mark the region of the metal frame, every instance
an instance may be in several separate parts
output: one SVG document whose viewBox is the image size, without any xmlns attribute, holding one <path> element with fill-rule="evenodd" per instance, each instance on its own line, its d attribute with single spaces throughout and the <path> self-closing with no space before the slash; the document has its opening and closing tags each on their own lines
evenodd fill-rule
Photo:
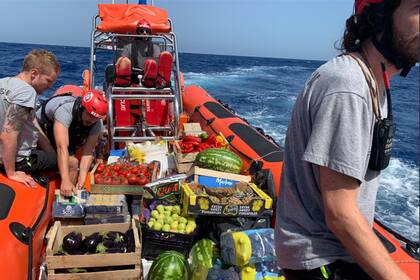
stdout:
<svg viewBox="0 0 420 280">
<path fill-rule="evenodd" d="M 181 86 L 178 51 L 176 37 L 173 32 L 148 35 L 123 34 L 108 32 L 104 32 L 97 30 L 97 23 L 100 15 L 93 16 L 92 26 L 91 43 L 90 66 L 90 88 L 94 88 L 95 84 L 95 77 L 97 69 L 96 62 L 96 55 L 97 49 L 104 49 L 114 51 L 114 65 L 116 61 L 117 47 L 116 42 L 125 37 L 131 38 L 140 37 L 144 37 L 157 38 L 163 42 L 164 49 L 172 51 L 173 59 L 173 67 L 172 71 L 174 84 L 169 88 L 162 89 L 138 87 L 116 87 L 109 85 L 104 89 L 107 95 L 109 107 L 108 118 L 108 144 L 112 150 L 117 142 L 131 141 L 138 142 L 149 141 L 155 139 L 155 132 L 160 131 L 167 131 L 172 132 L 172 136 L 164 136 L 163 139 L 172 140 L 178 138 L 179 121 L 181 112 L 183 111 L 181 90 Z M 147 126 L 144 124 L 125 127 L 119 127 L 115 126 L 114 114 L 113 110 L 115 100 L 122 100 L 120 99 L 153 100 L 173 100 L 174 112 L 174 124 L 170 123 L 169 126 L 157 127 Z M 116 136 L 118 131 L 133 131 L 132 136 Z M 118 91 L 133 92 L 133 94 L 113 94 Z M 140 129 L 144 136 L 134 136 Z M 172 31 L 173 29 L 172 21 L 168 19 Z M 137 93 L 142 91 L 142 95 Z M 143 117 L 144 115 L 144 107 L 143 109 Z"/>
</svg>

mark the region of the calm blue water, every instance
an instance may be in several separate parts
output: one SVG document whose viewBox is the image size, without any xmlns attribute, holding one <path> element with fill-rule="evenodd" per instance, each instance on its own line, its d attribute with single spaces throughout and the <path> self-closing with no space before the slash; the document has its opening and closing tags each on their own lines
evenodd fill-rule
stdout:
<svg viewBox="0 0 420 280">
<path fill-rule="evenodd" d="M 196 84 L 205 89 L 216 98 L 230 105 L 238 115 L 247 119 L 252 124 L 262 128 L 283 145 L 289 117 L 296 97 L 310 73 L 324 62 L 320 61 L 224 56 L 193 54 L 180 54 L 181 69 L 184 73 L 186 84 Z M 391 164 L 383 173 L 377 206 L 377 217 L 402 234 L 414 240 L 419 240 L 419 92 L 418 67 L 415 67 L 406 79 L 397 77 L 391 81 L 392 85 L 394 114 L 397 122 L 397 131 Z M 21 67 L 23 57 L 32 48 L 43 48 L 53 51 L 57 56 L 62 66 L 62 73 L 54 86 L 53 90 L 64 84 L 78 84 L 82 82 L 81 74 L 83 70 L 89 67 L 90 50 L 86 48 L 0 43 L 0 77 L 8 76 L 17 74 Z M 98 53 L 98 69 L 104 69 L 104 62 L 109 62 L 112 58 L 110 54 Z M 96 84 L 101 84 L 103 80 L 103 75 L 97 78 Z"/>
</svg>

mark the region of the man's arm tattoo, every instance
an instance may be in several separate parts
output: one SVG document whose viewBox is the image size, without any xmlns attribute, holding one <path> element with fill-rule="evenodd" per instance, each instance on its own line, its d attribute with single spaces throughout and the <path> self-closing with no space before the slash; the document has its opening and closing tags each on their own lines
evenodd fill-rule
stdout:
<svg viewBox="0 0 420 280">
<path fill-rule="evenodd" d="M 25 107 L 15 104 L 10 104 L 10 105 L 6 114 L 7 123 L 6 121 L 3 126 L 3 131 L 8 132 L 12 130 L 17 131 L 21 131 L 24 120 L 27 120 L 30 113 L 30 108 Z M 6 127 L 6 123 L 7 125 L 9 127 Z"/>
</svg>

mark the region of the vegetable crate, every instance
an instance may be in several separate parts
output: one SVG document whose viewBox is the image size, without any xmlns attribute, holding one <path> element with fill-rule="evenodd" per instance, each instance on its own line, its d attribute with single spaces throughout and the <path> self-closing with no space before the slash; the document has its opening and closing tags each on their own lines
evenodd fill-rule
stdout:
<svg viewBox="0 0 420 280">
<path fill-rule="evenodd" d="M 178 233 L 157 231 L 150 229 L 145 225 L 141 224 L 142 232 L 142 257 L 146 259 L 154 259 L 161 253 L 165 251 L 172 250 L 177 251 L 184 255 L 187 258 L 194 242 L 197 230 L 190 234 L 184 234 Z"/>
<path fill-rule="evenodd" d="M 123 185 L 101 184 L 95 183 L 94 175 L 99 164 L 96 164 L 90 174 L 90 187 L 91 193 L 104 194 L 120 194 L 137 195 L 141 195 L 145 194 L 147 197 L 148 193 L 146 191 L 145 193 L 143 185 Z M 155 161 L 153 163 L 154 165 L 151 176 L 150 180 L 151 182 L 157 179 L 159 172 L 159 162 Z"/>
<path fill-rule="evenodd" d="M 48 242 L 46 252 L 46 260 L 48 271 L 48 280 L 69 280 L 78 279 L 82 280 L 101 279 L 105 280 L 134 279 L 141 279 L 142 272 L 141 265 L 141 247 L 139 231 L 133 218 L 130 223 L 72 226 L 62 226 L 59 221 L 55 222 L 53 227 L 50 230 L 47 235 Z M 95 232 L 110 231 L 126 231 L 131 228 L 134 234 L 135 248 L 135 252 L 125 253 L 86 254 L 84 255 L 53 255 L 60 248 L 64 236 L 72 231 L 81 232 L 84 236 L 89 235 Z M 117 270 L 109 270 L 92 272 L 74 273 L 64 273 L 58 272 L 66 269 L 79 268 L 79 269 L 88 268 L 96 269 L 112 267 Z"/>
<path fill-rule="evenodd" d="M 218 197 L 212 196 L 203 191 L 198 192 L 193 190 L 203 187 L 195 183 L 184 183 L 182 187 L 181 199 L 183 206 L 182 210 L 184 214 L 190 214 L 214 216 L 227 216 L 234 217 L 238 216 L 249 217 L 259 217 L 262 213 L 271 212 L 273 202 L 271 198 L 254 184 L 250 183 L 247 184 L 254 194 L 250 197 L 245 202 L 234 198 L 223 203 L 224 198 L 220 199 Z"/>
</svg>

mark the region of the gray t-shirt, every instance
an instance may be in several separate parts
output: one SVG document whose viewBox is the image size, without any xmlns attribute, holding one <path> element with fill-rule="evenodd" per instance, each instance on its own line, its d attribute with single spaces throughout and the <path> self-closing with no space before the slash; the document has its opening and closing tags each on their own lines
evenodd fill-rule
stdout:
<svg viewBox="0 0 420 280">
<path fill-rule="evenodd" d="M 152 58 L 156 60 L 156 62 L 160 54 L 160 50 L 159 46 L 151 41 L 145 41 L 139 40 L 132 43 L 127 44 L 123 49 L 121 55 L 130 58 L 133 64 L 132 67 L 143 68 L 145 60 Z"/>
<path fill-rule="evenodd" d="M 55 97 L 50 100 L 47 104 L 45 108 L 45 112 L 47 117 L 51 120 L 55 120 L 61 123 L 64 127 L 69 128 L 73 119 L 72 111 L 76 98 L 72 96 L 58 96 L 60 97 Z M 89 135 L 93 135 L 97 134 L 101 132 L 103 128 L 102 120 L 98 120 L 89 131 Z M 44 124 L 46 120 L 42 119 L 42 107 L 36 111 L 36 116 L 40 124 Z"/>
<path fill-rule="evenodd" d="M 356 179 L 361 182 L 358 195 L 358 208 L 372 226 L 374 215 L 375 203 L 378 185 L 379 173 L 368 169 L 374 122 L 373 107 L 368 85 L 361 69 L 355 60 L 348 55 L 343 55 L 335 58 L 318 68 L 307 81 L 302 92 L 298 97 L 293 110 L 286 137 L 284 160 L 279 198 L 277 204 L 276 237 L 276 248 L 279 264 L 282 268 L 295 269 L 313 269 L 340 259 L 353 262 L 350 256 L 326 225 L 320 188 L 319 166 L 324 166 Z M 380 93 L 382 118 L 387 115 L 385 96 Z"/>
<path fill-rule="evenodd" d="M 32 109 L 27 120 L 24 120 L 21 131 L 18 138 L 16 161 L 20 161 L 31 154 L 31 150 L 37 146 L 38 134 L 33 122 L 35 117 L 36 98 L 37 94 L 33 87 L 21 79 L 14 77 L 8 77 L 0 79 L 0 127 L 3 127 L 6 112 L 10 104 L 15 104 Z M 0 164 L 2 156 L 0 152 Z"/>
</svg>

